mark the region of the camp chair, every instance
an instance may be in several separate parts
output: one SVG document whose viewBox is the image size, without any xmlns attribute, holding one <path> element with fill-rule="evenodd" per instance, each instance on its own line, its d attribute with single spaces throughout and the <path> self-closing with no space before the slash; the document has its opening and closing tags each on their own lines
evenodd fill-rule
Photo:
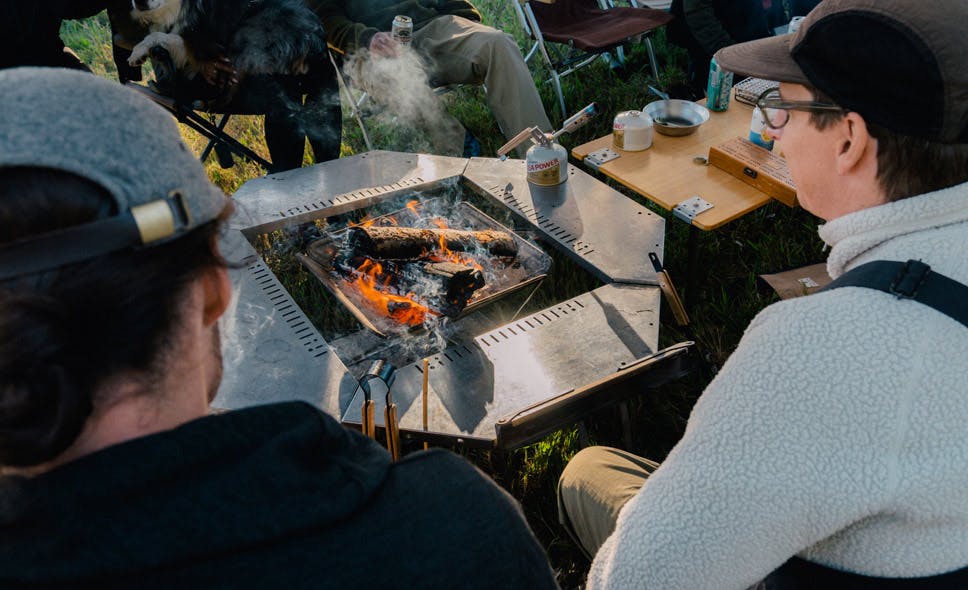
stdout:
<svg viewBox="0 0 968 590">
<path fill-rule="evenodd" d="M 220 166 L 227 169 L 234 165 L 236 156 L 245 158 L 261 166 L 267 171 L 272 170 L 272 164 L 232 137 L 224 130 L 232 114 L 246 114 L 244 113 L 214 113 L 210 115 L 219 117 L 215 123 L 209 119 L 203 109 L 196 110 L 196 105 L 185 105 L 146 86 L 133 81 L 126 81 L 125 86 L 134 90 L 166 109 L 180 122 L 197 132 L 208 140 L 199 158 L 204 163 L 214 150 Z"/>
<path fill-rule="evenodd" d="M 139 82 L 143 80 L 141 68 L 128 65 L 127 60 L 134 44 L 133 40 L 142 38 L 145 33 L 128 15 L 130 7 L 125 3 L 117 3 L 109 8 L 108 13 L 111 27 L 113 60 L 117 68 L 117 75 L 121 83 L 166 109 L 179 121 L 200 134 L 208 141 L 199 158 L 204 162 L 214 150 L 220 164 L 224 169 L 233 166 L 235 156 L 243 157 L 258 164 L 268 171 L 271 167 L 271 163 L 258 155 L 224 131 L 232 115 L 245 113 L 208 113 L 198 107 L 202 105 L 181 103 Z"/>
<path fill-rule="evenodd" d="M 216 153 L 220 165 L 224 168 L 233 167 L 236 155 L 261 165 L 267 172 L 278 172 L 301 165 L 306 137 L 301 127 L 291 126 L 286 118 L 287 100 L 292 100 L 292 93 L 323 92 L 323 87 L 317 87 L 319 79 L 312 72 L 299 77 L 274 77 L 267 75 L 252 75 L 241 83 L 233 98 L 226 104 L 195 99 L 208 91 L 207 85 L 201 88 L 191 80 L 177 82 L 182 86 L 164 91 L 153 85 L 147 86 L 130 81 L 125 84 L 171 112 L 179 121 L 202 135 L 208 142 L 201 155 L 204 162 L 212 151 Z M 232 115 L 266 115 L 267 144 L 272 161 L 262 158 L 226 132 L 225 127 Z M 338 157 L 338 136 L 335 145 L 331 145 L 332 135 L 327 142 L 321 137 L 309 138 L 317 157 Z M 340 124 L 333 120 L 340 118 L 335 106 L 311 110 L 313 120 L 328 127 Z M 153 66 L 171 69 L 170 57 L 164 49 L 153 48 L 151 55 Z M 270 117 L 276 115 L 273 125 L 273 139 L 268 138 Z"/>
<path fill-rule="evenodd" d="M 236 156 L 245 158 L 259 165 L 268 171 L 272 169 L 272 164 L 229 135 L 225 129 L 232 114 L 262 114 L 260 113 L 207 113 L 203 105 L 182 103 L 140 82 L 142 78 L 141 68 L 128 65 L 127 60 L 130 55 L 132 43 L 115 31 L 112 46 L 113 60 L 117 68 L 119 82 L 169 111 L 179 121 L 209 140 L 199 157 L 203 163 L 214 150 L 221 168 L 229 168 L 234 165 Z M 115 28 L 114 19 L 111 26 Z M 217 120 L 212 119 L 217 116 Z"/>
<path fill-rule="evenodd" d="M 664 11 L 639 7 L 636 0 L 631 0 L 632 7 L 614 7 L 610 0 L 600 0 L 605 4 L 601 7 L 596 0 L 515 0 L 515 8 L 523 27 L 534 42 L 524 60 L 529 61 L 536 53 L 540 53 L 550 72 L 563 116 L 568 114 L 561 86 L 561 78 L 594 61 L 596 57 L 622 46 L 640 36 L 644 38 L 653 75 L 658 77 L 658 67 L 652 44 L 649 37 L 652 32 L 672 20 L 673 16 Z M 560 50 L 551 44 L 567 45 L 568 49 Z"/>
</svg>

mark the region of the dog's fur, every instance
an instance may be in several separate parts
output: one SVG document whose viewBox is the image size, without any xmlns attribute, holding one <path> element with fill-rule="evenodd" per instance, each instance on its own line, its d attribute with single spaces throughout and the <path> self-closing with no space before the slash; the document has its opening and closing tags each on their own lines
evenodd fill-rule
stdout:
<svg viewBox="0 0 968 590">
<path fill-rule="evenodd" d="M 146 27 L 150 33 L 133 48 L 129 61 L 132 66 L 142 63 L 159 47 L 167 49 L 179 77 L 193 79 L 217 61 L 227 59 L 240 78 L 255 74 L 274 75 L 299 75 L 307 73 L 312 62 L 325 59 L 326 45 L 322 24 L 302 0 L 132 0 L 131 18 Z"/>
</svg>

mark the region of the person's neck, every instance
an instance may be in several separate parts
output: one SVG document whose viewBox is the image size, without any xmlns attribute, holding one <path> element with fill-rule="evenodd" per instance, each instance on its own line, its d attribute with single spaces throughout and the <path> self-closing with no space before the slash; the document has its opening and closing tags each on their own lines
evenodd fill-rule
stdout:
<svg viewBox="0 0 968 590">
<path fill-rule="evenodd" d="M 202 401 L 207 399 L 207 393 L 200 391 L 197 395 L 189 396 L 170 395 L 174 392 L 198 390 L 198 385 L 184 383 L 186 379 L 180 379 L 182 385 L 164 384 L 164 391 L 148 391 L 123 385 L 108 394 L 108 399 L 118 400 L 97 410 L 88 420 L 82 432 L 71 446 L 55 460 L 57 464 L 49 467 L 54 467 L 114 445 L 174 428 L 207 414 L 208 405 Z"/>
<path fill-rule="evenodd" d="M 217 352 L 210 349 L 214 333 L 201 329 L 196 334 L 194 330 L 179 344 L 185 347 L 181 354 L 171 355 L 174 360 L 166 367 L 163 378 L 152 379 L 144 375 L 118 375 L 99 387 L 94 396 L 96 403 L 81 432 L 69 448 L 53 459 L 41 464 L 23 468 L 4 467 L 0 474 L 32 476 L 46 472 L 81 457 L 124 442 L 174 428 L 208 414 L 209 402 L 220 377 L 220 363 Z"/>
</svg>

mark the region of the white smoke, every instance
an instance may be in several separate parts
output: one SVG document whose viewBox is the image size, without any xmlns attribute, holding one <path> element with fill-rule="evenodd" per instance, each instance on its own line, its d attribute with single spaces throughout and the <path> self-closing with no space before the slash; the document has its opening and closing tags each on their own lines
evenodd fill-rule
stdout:
<svg viewBox="0 0 968 590">
<path fill-rule="evenodd" d="M 463 150 L 464 130 L 460 123 L 447 112 L 443 103 L 430 86 L 426 65 L 416 51 L 409 47 L 404 46 L 399 48 L 397 57 L 385 57 L 371 54 L 369 50 L 363 49 L 345 58 L 343 70 L 348 82 L 354 89 L 367 91 L 372 101 L 385 109 L 385 113 L 394 119 L 393 124 L 400 127 L 400 133 L 393 145 L 380 145 L 386 149 L 396 149 L 402 151 L 424 151 L 441 155 L 462 156 Z M 405 136 L 411 143 L 404 144 Z"/>
</svg>

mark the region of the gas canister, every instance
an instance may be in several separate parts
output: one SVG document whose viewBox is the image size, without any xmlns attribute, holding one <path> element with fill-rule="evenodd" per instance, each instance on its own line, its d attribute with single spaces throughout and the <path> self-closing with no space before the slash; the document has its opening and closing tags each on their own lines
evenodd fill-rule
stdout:
<svg viewBox="0 0 968 590">
<path fill-rule="evenodd" d="M 527 179 L 530 183 L 541 186 L 551 186 L 560 184 L 566 180 L 568 172 L 567 151 L 564 147 L 554 141 L 552 134 L 545 134 L 547 142 L 538 143 L 530 147 L 526 154 Z"/>
<path fill-rule="evenodd" d="M 649 115 L 637 110 L 630 110 L 618 114 L 615 118 L 613 124 L 613 146 L 625 151 L 640 151 L 650 148 L 653 142 L 653 121 Z"/>
<path fill-rule="evenodd" d="M 534 145 L 527 150 L 525 160 L 528 183 L 541 186 L 554 186 L 565 182 L 568 177 L 568 157 L 567 150 L 555 141 L 561 134 L 573 131 L 587 122 L 596 112 L 596 103 L 591 103 L 565 121 L 561 129 L 553 133 L 546 133 L 536 126 L 525 128 L 496 151 L 503 161 L 508 152 L 529 139 Z"/>
</svg>

